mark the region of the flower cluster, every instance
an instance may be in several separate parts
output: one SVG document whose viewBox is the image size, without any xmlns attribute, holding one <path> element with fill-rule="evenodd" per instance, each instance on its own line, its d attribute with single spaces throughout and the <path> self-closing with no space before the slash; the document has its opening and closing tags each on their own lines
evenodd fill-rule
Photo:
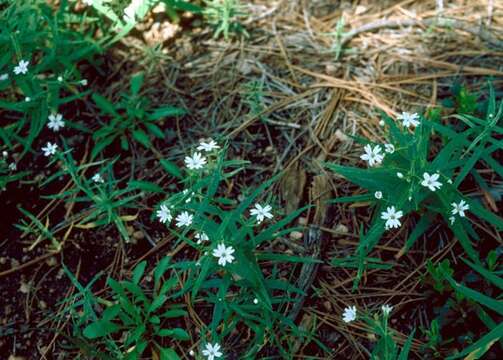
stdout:
<svg viewBox="0 0 503 360">
<path fill-rule="evenodd" d="M 156 216 L 160 222 L 167 225 L 175 218 L 175 225 L 180 228 L 190 228 L 194 226 L 194 215 L 185 209 L 176 215 L 174 214 L 177 204 L 186 203 L 190 203 L 196 194 L 189 189 L 185 189 L 179 194 L 169 200 L 162 203 L 156 211 Z M 184 162 L 188 170 L 199 170 L 204 168 L 208 164 L 208 160 L 202 153 L 210 153 L 221 148 L 214 140 L 210 139 L 207 141 L 201 141 L 197 147 L 198 152 L 194 153 L 190 156 L 185 157 Z M 232 264 L 235 260 L 234 254 L 235 250 L 232 246 L 228 246 L 221 240 L 212 251 L 213 257 L 217 258 L 217 263 L 224 267 L 228 264 Z M 268 204 L 263 204 L 255 203 L 249 214 L 255 218 L 255 222 L 258 226 L 265 220 L 273 219 L 272 206 Z M 210 237 L 205 232 L 196 230 L 193 235 L 197 245 L 210 241 Z"/>
</svg>

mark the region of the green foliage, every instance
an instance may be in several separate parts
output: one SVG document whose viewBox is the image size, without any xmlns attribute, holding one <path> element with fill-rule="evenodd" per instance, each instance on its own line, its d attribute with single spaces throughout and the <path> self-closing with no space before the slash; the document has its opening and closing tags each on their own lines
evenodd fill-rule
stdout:
<svg viewBox="0 0 503 360">
<path fill-rule="evenodd" d="M 372 334 L 371 338 L 375 338 L 375 342 L 370 357 L 371 360 L 406 360 L 409 358 L 409 354 L 414 336 L 415 330 L 411 332 L 411 333 L 405 341 L 401 350 L 400 349 L 396 342 L 397 334 L 395 330 L 390 327 L 389 323 L 389 319 L 391 315 L 391 307 L 383 306 L 380 311 L 373 314 L 365 312 L 361 313 L 358 317 L 365 325 L 365 330 Z"/>
<path fill-rule="evenodd" d="M 393 207 L 399 219 L 398 227 L 405 215 L 416 214 L 420 217 L 405 243 L 401 252 L 405 253 L 432 225 L 442 219 L 455 235 L 472 261 L 476 263 L 480 262 L 479 255 L 472 244 L 472 239 L 478 241 L 479 237 L 472 227 L 468 217 L 456 210 L 456 206 L 465 205 L 465 210 L 494 227 L 497 231 L 503 229 L 503 219 L 484 208 L 478 199 L 465 197 L 459 188 L 469 173 L 480 183 L 485 182 L 477 173 L 475 166 L 481 162 L 490 167 L 499 175 L 503 175 L 502 168 L 492 156 L 502 145 L 502 141 L 496 137 L 503 133 L 503 129 L 498 125 L 503 115 L 503 101 L 497 109 L 493 87 L 489 86 L 489 99 L 485 119 L 465 114 L 453 116 L 467 126 L 465 130 L 456 131 L 450 126 L 441 125 L 439 117 L 421 118 L 413 133 L 400 128 L 394 120 L 382 114 L 388 130 L 388 153 L 383 154 L 381 146 L 377 144 L 367 145 L 368 150 L 378 150 L 384 158 L 380 167 L 372 167 L 364 169 L 333 164 L 326 164 L 327 168 L 369 191 L 368 195 L 337 199 L 332 202 L 369 201 L 374 209 L 373 219 L 367 232 L 363 234 L 357 249 L 358 273 L 354 283 L 356 287 L 367 264 L 366 258 L 390 225 L 385 215 Z M 445 137 L 441 148 L 437 153 L 432 143 L 436 131 Z M 432 188 L 428 186 L 428 178 L 434 176 L 439 184 Z M 366 142 L 358 137 L 357 141 Z"/>
<path fill-rule="evenodd" d="M 240 4 L 240 0 L 204 0 L 205 7 L 203 13 L 207 21 L 214 29 L 214 38 L 218 38 L 222 33 L 226 41 L 229 39 L 231 33 L 242 34 L 247 37 L 248 35 L 245 28 L 239 23 L 240 19 L 244 17 L 246 13 L 244 11 L 244 6 Z"/>
<path fill-rule="evenodd" d="M 133 209 L 137 207 L 137 201 L 142 195 L 143 182 L 130 182 L 124 187 L 120 187 L 120 182 L 113 177 L 113 161 L 104 161 L 79 165 L 75 163 L 70 150 L 65 151 L 56 153 L 53 162 L 59 160 L 62 164 L 61 169 L 44 181 L 43 186 L 58 179 L 69 175 L 72 183 L 71 187 L 57 194 L 45 196 L 49 199 L 63 199 L 67 202 L 81 204 L 84 209 L 69 220 L 75 223 L 76 227 L 86 229 L 107 225 L 114 224 L 125 241 L 129 242 L 129 236 L 124 222 L 132 220 L 137 216 L 123 213 L 125 209 Z M 85 174 L 91 167 L 95 172 L 90 176 Z"/>
<path fill-rule="evenodd" d="M 187 314 L 183 305 L 175 302 L 182 294 L 177 290 L 179 282 L 176 272 L 170 269 L 170 259 L 166 257 L 161 260 L 153 270 L 154 282 L 152 288 L 146 288 L 147 282 L 145 272 L 147 265 L 145 261 L 139 263 L 133 270 L 130 280 L 117 281 L 111 278 L 107 279 L 111 300 L 93 295 L 90 289 L 91 284 L 84 288 L 79 284 L 71 273 L 66 268 L 66 273 L 77 287 L 79 291 L 74 302 L 69 311 L 72 315 L 73 323 L 73 337 L 78 339 L 77 343 L 90 356 L 101 358 L 128 359 L 140 359 L 148 350 L 163 353 L 166 359 L 179 359 L 174 349 L 164 346 L 169 342 L 190 340 L 189 334 L 181 328 L 173 326 L 177 318 L 184 318 Z M 99 307 L 99 312 L 94 310 Z"/>
<path fill-rule="evenodd" d="M 190 293 L 193 299 L 200 299 L 213 307 L 212 319 L 208 329 L 214 341 L 231 335 L 236 327 L 244 326 L 247 330 L 242 333 L 251 333 L 255 336 L 247 341 L 247 349 L 242 352 L 244 358 L 253 358 L 262 347 L 267 338 L 282 352 L 288 353 L 284 339 L 287 334 L 298 337 L 305 336 L 305 332 L 298 328 L 288 316 L 286 311 L 295 300 L 297 295 L 304 293 L 293 284 L 280 277 L 279 270 L 283 265 L 316 261 L 311 258 L 305 258 L 273 252 L 265 247 L 275 238 L 283 236 L 291 231 L 285 227 L 305 209 L 301 209 L 274 223 L 258 226 L 254 218 L 248 218 L 246 213 L 264 192 L 272 185 L 276 178 L 266 181 L 259 187 L 249 192 L 247 196 L 238 203 L 231 198 L 219 196 L 217 190 L 227 181 L 243 168 L 244 161 L 224 161 L 223 151 L 207 153 L 207 164 L 204 169 L 189 171 L 185 178 L 184 191 L 176 194 L 166 194 L 167 198 L 159 204 L 170 210 L 170 214 L 174 217 L 185 212 L 193 216 L 191 224 L 170 230 L 177 239 L 185 242 L 201 254 L 197 260 L 180 262 L 174 265 L 178 269 L 186 271 L 186 279 L 183 290 Z M 233 249 L 233 261 L 220 266 L 215 251 L 220 244 Z M 200 234 L 206 235 L 207 239 L 201 240 Z M 268 270 L 264 271 L 266 264 Z"/>
<path fill-rule="evenodd" d="M 21 179 L 30 173 L 26 171 L 16 173 L 17 166 L 15 161 L 9 162 L 8 155 L 7 151 L 3 151 L 3 153 L 0 157 L 0 192 L 5 191 L 7 186 L 9 183 L 17 181 Z"/>
<path fill-rule="evenodd" d="M 502 346 L 495 344 L 503 338 L 503 328 L 493 317 L 497 318 L 503 316 L 503 306 L 501 303 L 501 294 L 496 297 L 491 297 L 492 291 L 487 291 L 491 284 L 500 290 L 503 289 L 503 278 L 496 274 L 501 273 L 501 269 L 488 270 L 481 265 L 462 258 L 463 262 L 473 269 L 479 275 L 472 282 L 485 289 L 483 293 L 469 287 L 462 283 L 458 283 L 454 278 L 453 271 L 448 260 L 444 260 L 435 267 L 428 265 L 428 270 L 435 281 L 434 289 L 440 292 L 448 291 L 454 296 L 455 304 L 459 303 L 463 313 L 470 311 L 474 311 L 480 319 L 482 323 L 486 324 L 490 331 L 465 349 L 457 353 L 452 354 L 448 359 L 455 359 L 465 357 L 476 359 L 480 358 L 493 346 Z M 440 329 L 440 323 L 437 319 L 431 322 L 431 329 L 422 331 L 427 335 L 428 341 L 426 347 L 434 350 L 443 342 Z M 469 273 L 465 277 L 465 281 L 469 282 Z M 453 304 L 448 301 L 447 304 Z"/>
<path fill-rule="evenodd" d="M 101 50 L 100 43 L 79 30 L 87 19 L 82 15 L 69 13 L 68 1 L 62 1 L 56 10 L 42 0 L 9 1 L 0 12 L 0 90 L 2 97 L 0 101 L 0 108 L 4 111 L 2 124 L 0 128 L 0 138 L 11 150 L 18 143 L 23 145 L 24 149 L 20 157 L 24 156 L 31 148 L 34 141 L 42 132 L 51 113 L 55 113 L 63 106 L 85 96 L 86 92 L 81 85 L 82 78 L 78 68 L 79 62 L 90 59 Z M 26 70 L 18 65 L 26 64 Z"/>
<path fill-rule="evenodd" d="M 115 141 L 119 139 L 122 150 L 129 150 L 132 139 L 149 149 L 152 148 L 152 143 L 149 135 L 162 139 L 165 139 L 165 134 L 156 123 L 168 117 L 179 116 L 185 114 L 185 110 L 167 104 L 153 109 L 151 107 L 148 98 L 141 94 L 141 90 L 144 81 L 144 77 L 143 73 L 138 73 L 132 77 L 130 84 L 130 92 L 120 94 L 120 99 L 117 103 L 113 103 L 104 97 L 95 93 L 92 97 L 104 116 L 110 119 L 106 122 L 102 123 L 102 127 L 93 133 L 93 137 L 95 145 L 92 151 L 92 159 L 102 152 Z"/>
</svg>

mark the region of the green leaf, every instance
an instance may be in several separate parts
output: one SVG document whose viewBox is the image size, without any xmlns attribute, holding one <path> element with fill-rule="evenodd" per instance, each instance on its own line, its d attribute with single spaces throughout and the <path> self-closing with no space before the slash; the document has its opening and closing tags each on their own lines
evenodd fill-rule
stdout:
<svg viewBox="0 0 503 360">
<path fill-rule="evenodd" d="M 167 117 L 180 116 L 185 115 L 187 112 L 183 109 L 168 105 L 154 110 L 151 114 L 147 115 L 148 120 L 159 120 Z"/>
<path fill-rule="evenodd" d="M 174 350 L 170 348 L 160 348 L 160 360 L 181 360 L 180 358 Z"/>
<path fill-rule="evenodd" d="M 182 172 L 181 172 L 179 167 L 174 163 L 166 159 L 162 159 L 161 158 L 160 163 L 167 172 L 175 177 L 180 179 L 183 178 Z"/>
<path fill-rule="evenodd" d="M 128 183 L 128 187 L 131 189 L 139 189 L 147 192 L 158 193 L 163 193 L 164 191 L 163 189 L 156 184 L 148 181 L 133 180 Z"/>
<path fill-rule="evenodd" d="M 118 331 L 120 328 L 119 326 L 109 321 L 101 319 L 88 325 L 83 331 L 84 336 L 90 339 L 95 339 L 101 337 L 103 337 Z"/>
<path fill-rule="evenodd" d="M 456 282 L 451 276 L 445 274 L 445 278 L 454 289 L 462 294 L 468 298 L 487 307 L 501 315 L 503 315 L 503 302 L 499 301 L 481 293 Z"/>
<path fill-rule="evenodd" d="M 144 131 L 140 129 L 137 129 L 132 131 L 133 138 L 147 148 L 151 148 L 151 144 L 150 140 L 148 136 Z"/>
<path fill-rule="evenodd" d="M 172 329 L 163 329 L 158 332 L 158 335 L 162 337 L 166 337 L 164 336 L 170 337 L 176 340 L 180 340 L 182 341 L 189 340 L 190 338 L 189 334 L 184 330 L 180 328 L 176 328 Z"/>
<path fill-rule="evenodd" d="M 447 358 L 447 360 L 452 360 L 464 357 L 465 360 L 473 360 L 480 359 L 499 339 L 503 337 L 503 321 L 500 324 L 473 344 L 462 351 Z"/>
<path fill-rule="evenodd" d="M 141 262 L 134 268 L 133 273 L 133 275 L 132 280 L 135 285 L 137 285 L 141 279 L 141 278 L 143 275 L 147 264 L 146 260 L 145 260 Z"/>
<path fill-rule="evenodd" d="M 111 115 L 115 116 L 120 117 L 120 116 L 117 112 L 114 105 L 108 100 L 104 97 L 96 93 L 95 93 L 91 96 L 94 101 L 102 111 Z"/>
<path fill-rule="evenodd" d="M 415 332 L 415 330 L 413 330 L 406 340 L 398 358 L 398 360 L 406 360 L 409 358 L 408 355 L 410 351 L 411 347 Z"/>
<path fill-rule="evenodd" d="M 140 72 L 132 76 L 130 85 L 131 91 L 131 92 L 133 95 L 137 95 L 139 92 L 143 84 L 144 80 L 144 76 L 143 72 Z"/>
</svg>

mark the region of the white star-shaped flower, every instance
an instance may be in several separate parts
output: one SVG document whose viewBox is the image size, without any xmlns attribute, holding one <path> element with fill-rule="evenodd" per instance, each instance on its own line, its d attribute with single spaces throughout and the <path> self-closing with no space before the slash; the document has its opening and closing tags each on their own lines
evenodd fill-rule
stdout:
<svg viewBox="0 0 503 360">
<path fill-rule="evenodd" d="M 216 149 L 219 149 L 220 147 L 214 140 L 210 139 L 210 141 L 206 142 L 201 141 L 199 147 L 198 145 L 197 150 L 208 152 L 210 152 Z"/>
<path fill-rule="evenodd" d="M 469 209 L 469 205 L 464 201 L 466 200 L 460 200 L 460 202 L 458 203 L 454 203 L 450 204 L 453 206 L 452 212 L 452 216 L 453 215 L 459 214 L 460 217 L 465 217 L 465 211 Z"/>
<path fill-rule="evenodd" d="M 197 244 L 201 244 L 202 242 L 209 241 L 209 238 L 206 233 L 202 232 L 197 232 L 195 235 L 196 240 L 197 238 Z"/>
<path fill-rule="evenodd" d="M 65 126 L 63 119 L 62 114 L 56 113 L 58 114 L 50 114 L 48 117 L 49 123 L 48 121 L 47 127 L 55 132 L 59 131 L 59 130 Z"/>
<path fill-rule="evenodd" d="M 218 244 L 216 249 L 214 249 L 212 253 L 214 257 L 218 257 L 218 264 L 224 266 L 228 263 L 232 263 L 234 260 L 234 256 L 232 255 L 235 251 L 232 246 L 226 247 L 225 244 L 221 243 L 222 244 Z"/>
<path fill-rule="evenodd" d="M 188 168 L 192 170 L 197 170 L 203 168 L 206 163 L 206 158 L 202 156 L 200 152 L 196 152 L 191 156 L 193 157 L 187 156 L 186 156 L 184 161 L 187 167 Z"/>
<path fill-rule="evenodd" d="M 91 178 L 93 182 L 98 183 L 104 183 L 104 180 L 100 173 L 97 173 Z"/>
<path fill-rule="evenodd" d="M 176 222 L 177 220 L 176 226 L 180 227 L 185 226 L 190 226 L 192 223 L 193 219 L 193 215 L 188 213 L 187 211 L 184 211 L 176 217 Z"/>
<path fill-rule="evenodd" d="M 404 127 L 409 128 L 410 126 L 414 126 L 415 127 L 419 125 L 419 116 L 416 112 L 412 114 L 407 112 L 402 112 L 402 114 L 397 117 L 400 121 L 401 120 Z"/>
<path fill-rule="evenodd" d="M 207 360 L 213 360 L 222 356 L 224 354 L 220 351 L 221 347 L 217 342 L 213 345 L 209 343 L 207 343 L 204 350 L 202 352 L 203 355 L 209 359 Z"/>
<path fill-rule="evenodd" d="M 450 216 L 449 219 L 451 225 L 453 225 L 455 221 L 455 217 L 454 216 Z"/>
<path fill-rule="evenodd" d="M 10 169 L 8 170 L 15 171 L 17 170 L 17 164 L 15 162 L 11 162 L 13 163 L 10 163 L 8 167 Z"/>
<path fill-rule="evenodd" d="M 53 144 L 49 142 L 46 145 L 46 147 L 42 147 L 42 151 L 44 152 L 44 156 L 48 157 L 55 154 L 57 150 L 58 146 L 57 144 Z"/>
<path fill-rule="evenodd" d="M 5 74 L 0 75 L 0 81 L 4 81 L 8 79 L 9 78 L 9 74 L 7 73 L 3 73 Z"/>
<path fill-rule="evenodd" d="M 167 205 L 163 204 L 162 204 L 159 209 L 158 211 L 157 209 L 156 215 L 159 219 L 160 222 L 164 224 L 167 223 L 171 222 L 172 218 L 171 210 L 169 209 Z"/>
<path fill-rule="evenodd" d="M 395 206 L 390 206 L 392 207 L 387 207 L 387 210 L 381 213 L 381 219 L 386 220 L 385 227 L 387 229 L 393 228 L 397 228 L 401 226 L 401 223 L 399 219 L 403 216 L 403 212 L 401 211 L 396 211 Z"/>
<path fill-rule="evenodd" d="M 385 152 L 390 154 L 394 153 L 395 149 L 394 145 L 390 143 L 384 145 L 385 149 Z"/>
<path fill-rule="evenodd" d="M 378 199 L 382 199 L 382 192 L 380 191 L 376 191 L 374 194 L 375 198 Z"/>
<path fill-rule="evenodd" d="M 381 309 L 384 315 L 387 316 L 391 313 L 393 307 L 387 304 L 381 306 Z"/>
<path fill-rule="evenodd" d="M 14 70 L 13 70 L 16 75 L 23 74 L 23 75 L 27 73 L 28 71 L 28 69 L 29 61 L 24 60 L 20 60 L 20 61 L 17 66 L 14 67 Z"/>
<path fill-rule="evenodd" d="M 343 314 L 343 321 L 347 323 L 349 323 L 355 320 L 357 315 L 357 311 L 355 306 L 345 307 Z"/>
<path fill-rule="evenodd" d="M 381 154 L 382 149 L 381 146 L 377 145 L 373 147 L 369 144 L 368 144 L 364 146 L 365 153 L 360 156 L 361 159 L 368 162 L 369 166 L 371 167 L 375 165 L 380 164 L 384 158 L 384 154 Z"/>
<path fill-rule="evenodd" d="M 254 208 L 249 211 L 252 216 L 256 216 L 257 223 L 260 224 L 265 218 L 272 219 L 273 217 L 272 212 L 271 214 L 272 206 L 268 205 L 263 206 L 257 203 Z"/>
<path fill-rule="evenodd" d="M 422 186 L 427 187 L 432 191 L 435 191 L 441 187 L 442 185 L 443 184 L 438 181 L 440 175 L 437 173 L 431 175 L 425 172 L 423 175 L 423 180 L 421 183 Z"/>
</svg>

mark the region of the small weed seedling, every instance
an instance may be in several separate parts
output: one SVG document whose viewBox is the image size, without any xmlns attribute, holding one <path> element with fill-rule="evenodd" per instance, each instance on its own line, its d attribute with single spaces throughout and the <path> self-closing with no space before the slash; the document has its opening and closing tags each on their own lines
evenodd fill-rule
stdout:
<svg viewBox="0 0 503 360">
<path fill-rule="evenodd" d="M 145 354 L 155 353 L 159 359 L 180 359 L 175 350 L 171 347 L 164 345 L 174 341 L 185 341 L 190 339 L 189 334 L 181 328 L 172 326 L 176 323 L 182 324 L 178 319 L 186 316 L 187 312 L 183 309 L 184 305 L 173 303 L 182 295 L 177 289 L 179 281 L 174 271 L 170 270 L 170 259 L 166 257 L 159 262 L 153 271 L 154 284 L 152 289 L 147 290 L 145 285 L 146 281 L 145 271 L 147 264 L 144 260 L 133 269 L 131 280 L 117 281 L 109 277 L 107 281 L 111 298 L 97 297 L 90 292 L 89 286 L 84 288 L 78 283 L 73 275 L 66 269 L 66 271 L 79 291 L 75 298 L 70 311 L 72 315 L 74 327 L 72 341 L 79 346 L 88 356 L 111 359 L 140 359 Z M 170 275 L 167 279 L 166 273 Z"/>
<path fill-rule="evenodd" d="M 102 125 L 93 135 L 95 146 L 92 151 L 92 157 L 93 159 L 107 147 L 115 141 L 120 140 L 122 150 L 128 150 L 130 146 L 130 141 L 134 140 L 146 147 L 150 149 L 152 145 L 149 134 L 161 139 L 165 139 L 165 134 L 156 124 L 156 122 L 167 117 L 178 116 L 185 114 L 184 110 L 169 105 L 165 105 L 151 110 L 148 99 L 140 93 L 144 79 L 143 73 L 138 73 L 132 77 L 130 85 L 130 94 L 121 94 L 121 100 L 116 104 L 112 103 L 104 97 L 98 94 L 93 94 L 93 99 L 101 110 L 104 115 L 110 117 L 110 120 Z"/>
</svg>

